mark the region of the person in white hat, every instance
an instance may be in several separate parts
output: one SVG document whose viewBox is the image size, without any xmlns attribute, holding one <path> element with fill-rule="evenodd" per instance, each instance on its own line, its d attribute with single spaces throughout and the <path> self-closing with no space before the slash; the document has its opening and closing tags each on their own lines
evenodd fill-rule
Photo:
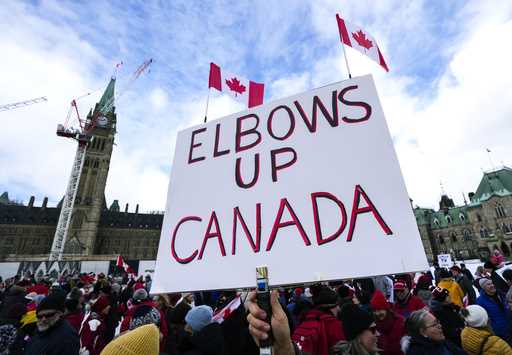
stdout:
<svg viewBox="0 0 512 355">
<path fill-rule="evenodd" d="M 463 330 L 461 334 L 462 348 L 469 354 L 508 354 L 512 353 L 512 348 L 502 339 L 494 334 L 489 325 L 489 318 L 485 309 L 478 305 L 471 305 L 461 311 L 461 313 L 464 317 L 466 326 Z"/>
</svg>

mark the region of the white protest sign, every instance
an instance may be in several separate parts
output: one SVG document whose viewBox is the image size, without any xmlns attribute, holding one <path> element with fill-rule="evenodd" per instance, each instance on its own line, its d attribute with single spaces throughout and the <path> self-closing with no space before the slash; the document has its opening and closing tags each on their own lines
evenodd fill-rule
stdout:
<svg viewBox="0 0 512 355">
<path fill-rule="evenodd" d="M 438 257 L 438 263 L 441 268 L 450 268 L 453 264 L 452 259 L 450 254 L 440 254 L 436 257 Z"/>
<path fill-rule="evenodd" d="M 428 265 L 408 196 L 372 77 L 362 76 L 277 101 L 184 130 L 178 133 L 168 193 L 166 209 L 158 253 L 152 293 L 251 287 L 255 286 L 255 267 L 264 265 L 268 267 L 270 286 L 426 270 Z"/>
</svg>

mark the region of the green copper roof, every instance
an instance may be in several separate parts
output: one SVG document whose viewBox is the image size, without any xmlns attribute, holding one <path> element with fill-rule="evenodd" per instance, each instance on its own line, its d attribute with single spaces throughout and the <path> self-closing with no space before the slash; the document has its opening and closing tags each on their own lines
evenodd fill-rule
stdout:
<svg viewBox="0 0 512 355">
<path fill-rule="evenodd" d="M 434 210 L 430 209 L 417 207 L 413 210 L 415 215 L 416 219 L 418 225 L 426 225 L 431 223 L 431 216 L 434 212 Z"/>
<path fill-rule="evenodd" d="M 485 173 L 471 201 L 471 205 L 476 205 L 482 202 L 487 200 L 493 196 L 505 196 L 512 195 L 512 168 L 504 167 L 499 170 L 494 171 Z"/>
<path fill-rule="evenodd" d="M 118 201 L 119 200 L 114 200 L 109 209 L 109 210 L 114 212 L 118 212 L 120 211 L 120 207 Z"/>
<path fill-rule="evenodd" d="M 449 208 L 446 212 L 442 210 L 436 211 L 432 209 L 420 208 L 415 208 L 414 212 L 416 219 L 418 225 L 430 225 L 432 229 L 447 228 L 445 227 L 456 225 L 463 225 L 469 223 L 467 212 L 467 206 L 461 206 L 457 207 Z"/>
<path fill-rule="evenodd" d="M 114 106 L 115 90 L 115 81 L 116 81 L 115 77 L 112 77 L 100 100 L 98 104 L 98 107 L 101 112 L 105 114 L 112 110 L 113 104 Z"/>
<path fill-rule="evenodd" d="M 0 204 L 9 204 L 10 202 L 8 194 L 8 192 L 4 192 L 4 194 L 3 192 L 1 196 L 0 194 Z"/>
</svg>

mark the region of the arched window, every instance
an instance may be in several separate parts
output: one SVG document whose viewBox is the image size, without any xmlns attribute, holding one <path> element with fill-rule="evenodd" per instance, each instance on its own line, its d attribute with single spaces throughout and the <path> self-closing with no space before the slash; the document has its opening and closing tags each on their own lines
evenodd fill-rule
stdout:
<svg viewBox="0 0 512 355">
<path fill-rule="evenodd" d="M 447 223 L 450 224 L 452 223 L 452 217 L 449 215 L 447 215 L 446 218 Z"/>
<path fill-rule="evenodd" d="M 489 237 L 489 233 L 488 229 L 484 226 L 481 226 L 480 230 L 480 234 L 481 238 L 485 238 Z"/>
<path fill-rule="evenodd" d="M 496 214 L 498 218 L 502 218 L 506 216 L 505 210 L 501 203 L 497 203 L 495 207 Z"/>
<path fill-rule="evenodd" d="M 435 226 L 439 226 L 439 221 L 436 217 L 433 221 L 433 222 Z"/>
<path fill-rule="evenodd" d="M 471 241 L 472 239 L 472 235 L 470 230 L 466 229 L 463 231 L 464 241 Z"/>
<path fill-rule="evenodd" d="M 444 244 L 444 240 L 442 236 L 440 235 L 438 235 L 438 238 L 439 244 Z"/>
<path fill-rule="evenodd" d="M 504 234 L 505 233 L 511 233 L 511 231 L 508 225 L 504 223 L 503 222 L 501 228 Z"/>
<path fill-rule="evenodd" d="M 455 232 L 453 232 L 450 234 L 452 242 L 456 243 L 457 241 L 457 237 Z"/>
<path fill-rule="evenodd" d="M 465 217 L 463 213 L 461 213 L 459 214 L 459 218 L 463 223 L 465 221 Z"/>
<path fill-rule="evenodd" d="M 477 220 L 479 222 L 483 221 L 482 220 L 482 218 L 480 214 L 476 214 Z"/>
</svg>

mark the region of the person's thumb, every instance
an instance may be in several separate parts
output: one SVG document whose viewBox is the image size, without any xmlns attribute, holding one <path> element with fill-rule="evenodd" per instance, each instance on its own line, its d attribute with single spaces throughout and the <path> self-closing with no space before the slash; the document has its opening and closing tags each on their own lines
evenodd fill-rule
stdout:
<svg viewBox="0 0 512 355">
<path fill-rule="evenodd" d="M 272 291 L 271 296 L 271 307 L 273 316 L 277 318 L 287 317 L 279 301 L 279 295 L 278 291 Z"/>
</svg>

